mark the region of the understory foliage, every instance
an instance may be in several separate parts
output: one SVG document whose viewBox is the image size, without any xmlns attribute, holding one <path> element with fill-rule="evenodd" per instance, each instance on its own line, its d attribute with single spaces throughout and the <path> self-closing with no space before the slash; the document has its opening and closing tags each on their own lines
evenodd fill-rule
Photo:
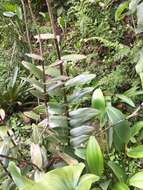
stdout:
<svg viewBox="0 0 143 190">
<path fill-rule="evenodd" d="M 1 31 L 0 36 L 0 85 L 1 89 L 0 96 L 0 189 L 5 190 L 85 190 L 116 190 L 143 189 L 143 166 L 142 162 L 143 154 L 143 128 L 142 111 L 143 105 L 142 101 L 143 93 L 143 51 L 142 47 L 143 19 L 143 0 L 112 1 L 108 0 L 101 1 L 89 0 L 72 0 L 64 1 L 60 0 L 12 1 L 0 0 Z"/>
</svg>

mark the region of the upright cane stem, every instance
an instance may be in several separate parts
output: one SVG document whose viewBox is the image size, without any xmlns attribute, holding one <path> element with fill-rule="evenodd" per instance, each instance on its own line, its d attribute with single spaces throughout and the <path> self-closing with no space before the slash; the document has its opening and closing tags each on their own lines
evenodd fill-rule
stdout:
<svg viewBox="0 0 143 190">
<path fill-rule="evenodd" d="M 52 30 L 52 31 L 54 35 L 55 48 L 57 53 L 58 60 L 60 61 L 60 74 L 63 75 L 64 73 L 63 61 L 61 59 L 61 53 L 59 45 L 57 38 L 55 26 L 54 21 L 54 19 L 51 6 L 50 0 L 46 0 L 46 2 L 47 6 L 50 19 Z M 64 88 L 65 86 L 63 85 L 64 101 L 64 103 L 66 107 L 66 114 L 67 118 L 69 116 L 68 109 L 67 99 L 66 92 L 65 88 Z"/>
<path fill-rule="evenodd" d="M 24 21 L 26 29 L 26 33 L 27 39 L 29 45 L 30 53 L 32 53 L 32 47 L 31 43 L 30 38 L 28 27 L 27 20 L 26 9 L 25 5 L 24 0 L 21 0 L 22 7 L 23 9 Z"/>
<path fill-rule="evenodd" d="M 48 119 L 48 99 L 46 85 L 46 75 L 44 62 L 42 59 L 42 64 L 43 78 L 44 93 L 44 101 L 46 110 L 45 110 L 47 121 Z M 39 43 L 40 55 L 43 59 L 42 41 L 41 43 L 40 34 L 38 27 L 37 26 L 36 29 L 37 31 L 39 40 L 38 41 Z M 32 10 L 31 4 L 30 0 L 28 0 L 28 3 L 31 16 L 33 21 L 35 25 L 36 26 L 36 20 Z"/>
</svg>

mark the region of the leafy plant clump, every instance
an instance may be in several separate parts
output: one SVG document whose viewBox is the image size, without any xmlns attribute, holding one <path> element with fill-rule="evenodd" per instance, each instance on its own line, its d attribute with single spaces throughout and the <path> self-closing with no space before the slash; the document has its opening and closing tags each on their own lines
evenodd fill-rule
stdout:
<svg viewBox="0 0 143 190">
<path fill-rule="evenodd" d="M 60 0 L 24 1 L 6 1 L 0 0 L 1 29 L 0 38 L 1 43 L 0 48 L 0 72 L 1 76 L 0 83 L 1 90 L 0 95 L 0 189 L 5 190 L 41 190 L 69 190 L 94 190 L 143 189 L 143 174 L 142 170 L 143 146 L 142 93 L 142 29 L 143 23 L 142 18 L 143 2 L 139 0 L 114 1 L 74 0 L 64 2 Z"/>
</svg>

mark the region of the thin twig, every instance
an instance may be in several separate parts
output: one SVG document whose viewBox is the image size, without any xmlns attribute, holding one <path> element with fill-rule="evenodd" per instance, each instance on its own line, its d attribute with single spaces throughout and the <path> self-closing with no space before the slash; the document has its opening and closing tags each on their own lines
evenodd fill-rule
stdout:
<svg viewBox="0 0 143 190">
<path fill-rule="evenodd" d="M 111 125 L 108 127 L 107 127 L 101 131 L 97 133 L 96 132 L 96 137 L 99 137 L 100 136 L 105 132 L 111 128 L 115 127 L 115 126 L 124 121 L 132 118 L 136 116 L 137 116 L 138 113 L 142 107 L 142 105 L 138 106 L 138 107 L 132 114 L 128 116 L 124 119 L 121 120 L 116 123 Z"/>
<path fill-rule="evenodd" d="M 40 171 L 42 170 L 35 164 L 34 164 L 31 162 L 24 160 L 22 160 L 12 157 L 0 154 L 0 157 L 3 158 L 10 160 L 16 161 L 20 163 L 21 162 L 25 163 L 32 166 L 33 167 L 39 170 Z M 0 159 L 0 161 L 1 161 L 1 160 Z"/>
<path fill-rule="evenodd" d="M 11 179 L 13 180 L 11 175 L 5 166 L 0 159 L 0 164 L 4 170 L 10 178 Z"/>
</svg>

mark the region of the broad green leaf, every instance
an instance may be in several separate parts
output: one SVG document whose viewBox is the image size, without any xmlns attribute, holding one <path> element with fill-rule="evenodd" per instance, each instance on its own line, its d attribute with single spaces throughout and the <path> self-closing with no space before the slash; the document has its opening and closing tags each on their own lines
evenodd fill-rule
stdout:
<svg viewBox="0 0 143 190">
<path fill-rule="evenodd" d="M 95 89 L 91 87 L 87 87 L 79 90 L 75 89 L 75 92 L 71 95 L 68 97 L 68 102 L 75 103 L 79 102 L 77 103 L 79 103 L 80 100 L 87 95 L 91 93 L 91 92 Z"/>
<path fill-rule="evenodd" d="M 44 94 L 40 91 L 35 89 L 31 90 L 30 89 L 30 93 L 34 96 L 42 100 L 46 99 L 45 98 Z"/>
<path fill-rule="evenodd" d="M 22 176 L 19 168 L 17 167 L 16 166 L 14 162 L 10 162 L 8 169 L 11 174 L 14 181 L 17 186 L 20 190 L 26 190 L 30 189 L 28 190 L 32 189 L 32 188 L 35 183 L 35 182 L 32 181 L 27 178 Z"/>
<path fill-rule="evenodd" d="M 130 178 L 129 180 L 129 184 L 134 187 L 136 187 L 140 189 L 143 189 L 143 172 L 139 172 L 137 173 Z"/>
<path fill-rule="evenodd" d="M 82 145 L 89 139 L 89 135 L 80 135 L 82 136 L 75 137 L 70 139 L 70 144 L 71 142 L 72 146 L 76 147 L 80 147 Z"/>
<path fill-rule="evenodd" d="M 44 93 L 44 87 L 43 83 L 38 80 L 31 78 L 30 79 L 26 79 L 31 85 L 32 87 L 33 85 L 33 89 L 34 88 L 42 93 Z"/>
<path fill-rule="evenodd" d="M 23 61 L 22 62 L 23 66 L 30 71 L 30 73 L 34 75 L 36 77 L 40 79 L 44 78 L 43 77 L 43 74 L 41 70 L 34 65 L 34 64 Z"/>
<path fill-rule="evenodd" d="M 66 116 L 58 116 L 54 115 L 56 116 L 50 116 L 49 119 L 49 127 L 51 128 L 64 127 L 68 127 L 68 121 Z"/>
<path fill-rule="evenodd" d="M 124 16 L 123 12 L 127 9 L 129 5 L 128 1 L 124 1 L 126 2 L 120 4 L 115 13 L 115 21 L 117 21 L 121 20 Z"/>
<path fill-rule="evenodd" d="M 136 11 L 137 7 L 137 5 L 142 1 L 140 0 L 131 0 L 131 2 L 129 4 L 129 10 L 130 10 L 132 14 Z"/>
<path fill-rule="evenodd" d="M 54 103 L 50 102 L 48 104 L 48 110 L 49 114 L 54 115 L 61 115 L 65 113 L 65 106 L 64 105 L 59 103 L 60 104 L 56 103 L 52 102 Z"/>
<path fill-rule="evenodd" d="M 42 168 L 42 154 L 40 146 L 37 144 L 31 143 L 30 150 L 32 163 L 36 165 L 40 168 Z"/>
<path fill-rule="evenodd" d="M 2 126 L 1 124 L 0 129 L 0 138 L 4 140 L 5 137 L 7 136 L 8 128 L 7 126 Z"/>
<path fill-rule="evenodd" d="M 133 147 L 128 149 L 127 152 L 128 157 L 135 158 L 143 158 L 143 145 L 138 145 L 137 147 Z"/>
<path fill-rule="evenodd" d="M 86 175 L 82 176 L 76 189 L 77 190 L 89 190 L 91 187 L 92 183 L 93 183 L 99 180 L 99 177 L 95 175 L 91 174 L 84 174 Z"/>
<path fill-rule="evenodd" d="M 133 137 L 137 135 L 140 131 L 142 128 L 143 130 L 143 121 L 138 121 L 138 122 L 134 124 L 131 128 L 131 137 Z"/>
<path fill-rule="evenodd" d="M 139 33 L 143 32 L 143 2 L 141 3 L 137 6 L 137 28 L 136 32 Z"/>
<path fill-rule="evenodd" d="M 69 54 L 71 55 L 66 55 L 62 57 L 62 60 L 65 61 L 71 61 L 76 62 L 87 58 L 86 57 L 85 55 L 73 54 Z"/>
<path fill-rule="evenodd" d="M 41 139 L 40 140 L 41 134 L 40 136 L 39 126 L 34 124 L 32 124 L 32 142 L 35 144 L 39 144 Z"/>
<path fill-rule="evenodd" d="M 74 152 L 76 156 L 84 160 L 86 160 L 86 149 L 84 148 L 76 148 Z"/>
<path fill-rule="evenodd" d="M 106 107 L 105 103 L 105 99 L 103 94 L 100 88 L 98 89 L 96 89 L 93 94 L 92 97 L 92 106 L 93 108 L 98 109 L 102 111 L 105 111 L 105 105 Z"/>
<path fill-rule="evenodd" d="M 110 161 L 109 160 L 108 165 L 112 170 L 115 175 L 120 182 L 126 182 L 126 174 L 124 170 L 116 163 L 112 161 Z"/>
<path fill-rule="evenodd" d="M 45 108 L 46 110 L 45 105 L 39 105 L 37 106 L 32 110 L 36 113 L 39 114 L 44 114 L 45 112 Z"/>
<path fill-rule="evenodd" d="M 105 180 L 105 181 L 100 183 L 99 186 L 100 186 L 102 190 L 108 190 L 109 186 L 111 182 L 111 179 L 107 180 Z"/>
<path fill-rule="evenodd" d="M 113 188 L 113 190 L 130 190 L 128 186 L 124 183 L 118 182 Z"/>
<path fill-rule="evenodd" d="M 72 126 L 76 126 L 74 127 L 79 126 L 80 126 L 84 124 L 86 122 L 90 120 L 96 116 L 99 115 L 99 111 L 95 109 L 91 108 L 80 108 L 78 109 L 73 111 L 69 113 L 70 119 L 71 117 L 70 121 L 70 125 Z"/>
<path fill-rule="evenodd" d="M 32 111 L 28 111 L 30 112 L 24 112 L 24 115 L 27 117 L 37 121 L 40 119 L 40 115 L 39 115 Z"/>
<path fill-rule="evenodd" d="M 116 96 L 120 99 L 121 99 L 122 102 L 126 103 L 131 106 L 134 107 L 135 107 L 135 105 L 133 101 L 131 100 L 132 99 L 126 96 L 121 94 L 117 94 Z"/>
<path fill-rule="evenodd" d="M 108 105 L 107 108 L 107 114 L 110 122 L 113 127 L 112 126 L 113 130 L 113 142 L 115 146 L 118 151 L 123 149 L 125 145 L 126 144 L 127 144 L 130 138 L 130 129 L 128 121 L 125 120 L 125 117 L 123 113 L 119 110 L 110 105 Z"/>
<path fill-rule="evenodd" d="M 59 168 L 51 171 L 44 175 L 43 176 L 38 182 L 34 182 L 22 176 L 19 170 L 15 165 L 15 164 L 11 162 L 9 166 L 9 170 L 11 174 L 13 179 L 17 186 L 20 190 L 64 190 L 85 190 L 84 185 L 86 188 L 86 190 L 89 190 L 91 186 L 91 184 L 99 179 L 99 177 L 94 175 L 88 174 L 82 177 L 80 181 L 80 176 L 83 170 L 84 166 L 85 165 L 81 163 L 76 165 L 63 167 L 64 168 Z M 85 181 L 86 183 L 86 184 L 84 183 Z"/>
<path fill-rule="evenodd" d="M 126 144 L 129 142 L 130 136 L 130 128 L 129 123 L 128 121 L 125 121 L 121 122 L 113 127 L 113 142 L 115 146 L 115 148 L 119 151 L 124 149 Z"/>
<path fill-rule="evenodd" d="M 86 157 L 87 163 L 91 173 L 95 174 L 99 176 L 101 176 L 103 173 L 104 168 L 103 157 L 100 147 L 97 141 L 94 136 L 91 136 L 88 142 L 86 152 Z"/>
<path fill-rule="evenodd" d="M 16 12 L 17 17 L 21 20 L 23 19 L 22 11 L 21 7 L 17 5 L 16 8 L 15 12 Z"/>
<path fill-rule="evenodd" d="M 97 76 L 94 74 L 85 74 L 87 73 L 79 75 L 72 79 L 68 80 L 65 84 L 66 87 L 71 87 L 76 86 L 83 85 L 87 83 L 91 82 L 91 80 L 92 80 Z"/>
<path fill-rule="evenodd" d="M 32 54 L 26 53 L 25 55 L 33 59 L 37 60 L 41 60 L 42 62 L 43 58 L 39 55 L 35 54 L 30 53 Z"/>
<path fill-rule="evenodd" d="M 125 119 L 125 117 L 121 111 L 117 109 L 110 105 L 108 105 L 107 108 L 107 113 L 109 120 L 110 121 L 112 125 L 118 124 L 119 123 Z"/>
<path fill-rule="evenodd" d="M 12 12 L 8 11 L 10 12 L 4 12 L 3 15 L 10 18 L 14 17 L 16 14 L 13 12 Z"/>
<path fill-rule="evenodd" d="M 75 137 L 78 136 L 89 134 L 95 130 L 94 127 L 90 126 L 82 125 L 84 126 L 76 127 L 70 130 L 70 134 Z"/>
</svg>

